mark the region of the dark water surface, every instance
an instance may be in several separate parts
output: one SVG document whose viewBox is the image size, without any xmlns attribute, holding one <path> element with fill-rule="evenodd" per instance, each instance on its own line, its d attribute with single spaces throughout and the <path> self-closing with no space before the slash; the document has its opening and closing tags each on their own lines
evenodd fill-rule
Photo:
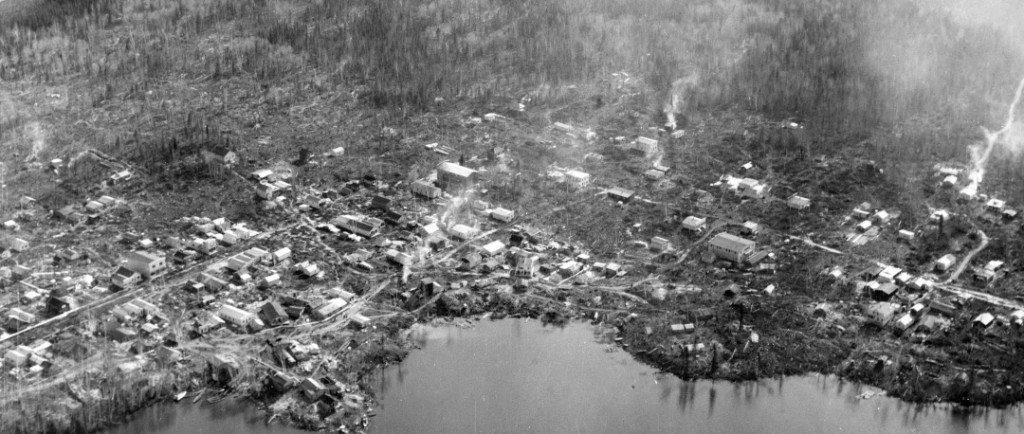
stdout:
<svg viewBox="0 0 1024 434">
<path fill-rule="evenodd" d="M 106 434 L 306 434 L 306 431 L 288 428 L 276 423 L 271 425 L 265 424 L 266 418 L 253 404 L 243 401 L 224 400 L 210 405 L 203 400 L 196 404 L 187 403 L 184 399 L 181 404 L 161 404 L 138 412 L 126 423 L 104 432 Z"/>
<path fill-rule="evenodd" d="M 701 381 L 684 382 L 634 361 L 628 354 L 611 346 L 597 328 L 584 324 L 572 324 L 564 328 L 545 327 L 535 320 L 478 321 L 473 328 L 417 328 L 411 335 L 423 349 L 412 352 L 403 364 L 385 369 L 375 384 L 380 401 L 370 425 L 371 434 L 440 433 L 777 433 L 781 434 L 822 433 L 930 433 L 943 434 L 992 433 L 1024 433 L 1024 412 L 1019 408 L 985 411 L 970 415 L 955 415 L 946 406 L 917 405 L 879 396 L 860 400 L 878 389 L 817 375 L 741 383 Z M 104 434 L 292 434 L 302 432 L 275 424 L 268 427 L 256 407 L 243 403 L 224 401 L 213 405 L 167 404 L 142 411 L 125 424 Z"/>
</svg>

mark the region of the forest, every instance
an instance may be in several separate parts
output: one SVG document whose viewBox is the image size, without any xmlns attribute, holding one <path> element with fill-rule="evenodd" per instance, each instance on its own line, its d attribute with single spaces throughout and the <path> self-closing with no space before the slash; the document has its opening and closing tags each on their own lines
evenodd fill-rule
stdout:
<svg viewBox="0 0 1024 434">
<path fill-rule="evenodd" d="M 808 1 L 760 0 L 703 0 L 680 2 L 665 0 L 362 0 L 345 2 L 282 0 L 227 1 L 163 0 L 42 0 L 42 4 L 9 16 L 0 34 L 0 79 L 42 85 L 84 79 L 93 91 L 78 102 L 84 109 L 117 95 L 123 100 L 145 100 L 144 91 L 164 81 L 182 78 L 217 82 L 240 78 L 276 100 L 281 92 L 299 98 L 308 91 L 355 87 L 366 106 L 406 112 L 426 110 L 439 99 L 500 106 L 527 98 L 535 104 L 560 101 L 571 94 L 602 94 L 612 73 L 625 71 L 639 83 L 636 101 L 655 119 L 676 95 L 679 114 L 736 110 L 803 122 L 812 133 L 813 152 L 824 153 L 866 140 L 874 145 L 879 161 L 914 162 L 925 156 L 966 159 L 967 144 L 981 140 L 981 127 L 998 123 L 1024 67 L 1021 48 L 988 27 L 969 25 L 909 0 L 830 0 Z M 186 128 L 218 123 L 215 118 L 197 120 L 185 106 L 177 126 L 144 146 L 166 149 L 182 145 Z M 992 176 L 1020 186 L 1022 157 L 1016 153 L 1002 157 Z M 131 142 L 132 128 L 126 125 L 104 141 Z M 1024 199 L 1024 190 L 1009 192 Z"/>
</svg>

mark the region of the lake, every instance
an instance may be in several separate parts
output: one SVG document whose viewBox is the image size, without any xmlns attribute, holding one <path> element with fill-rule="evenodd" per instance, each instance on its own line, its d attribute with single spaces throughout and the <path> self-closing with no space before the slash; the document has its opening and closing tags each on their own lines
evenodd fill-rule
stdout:
<svg viewBox="0 0 1024 434">
<path fill-rule="evenodd" d="M 138 412 L 125 423 L 103 432 L 105 434 L 280 434 L 306 434 L 306 431 L 284 427 L 279 424 L 266 425 L 266 418 L 252 403 L 227 399 L 210 405 L 204 401 L 198 404 L 187 403 L 175 404 L 160 404 Z"/>
<path fill-rule="evenodd" d="M 1017 408 L 971 415 L 955 415 L 944 406 L 916 405 L 885 397 L 858 398 L 880 390 L 843 381 L 831 376 L 814 375 L 743 383 L 701 381 L 686 382 L 658 373 L 607 342 L 596 327 L 576 322 L 564 328 L 546 327 L 535 320 L 478 321 L 473 328 L 420 328 L 412 334 L 423 350 L 413 351 L 403 364 L 386 369 L 378 385 L 381 403 L 369 429 L 373 434 L 422 433 L 611 433 L 637 432 L 806 433 L 1024 433 L 1024 414 Z"/>
<path fill-rule="evenodd" d="M 702 381 L 686 382 L 659 373 L 612 345 L 600 328 L 577 322 L 563 328 L 544 326 L 533 320 L 476 321 L 473 328 L 441 327 L 416 327 L 410 336 L 422 349 L 413 351 L 402 364 L 385 368 L 374 383 L 380 402 L 370 423 L 371 434 L 440 433 L 651 433 L 669 432 L 714 433 L 952 433 L 1024 433 L 1024 415 L 1019 408 L 983 411 L 970 415 L 954 414 L 946 406 L 910 404 L 882 396 L 860 399 L 880 391 L 874 388 L 843 381 L 831 376 L 816 375 L 740 383 Z M 215 404 L 164 404 L 139 412 L 129 421 L 106 434 L 293 434 L 303 432 L 275 424 L 268 427 L 259 411 L 246 403 L 225 401 Z"/>
</svg>

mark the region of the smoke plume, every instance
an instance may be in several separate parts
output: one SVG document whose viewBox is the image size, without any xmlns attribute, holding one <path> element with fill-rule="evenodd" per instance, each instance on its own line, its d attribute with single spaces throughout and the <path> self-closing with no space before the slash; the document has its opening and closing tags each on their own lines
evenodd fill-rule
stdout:
<svg viewBox="0 0 1024 434">
<path fill-rule="evenodd" d="M 994 132 L 982 127 L 985 138 L 984 143 L 975 145 L 970 148 L 971 154 L 971 167 L 968 173 L 968 185 L 961 192 L 964 196 L 972 197 L 976 195 L 985 175 L 985 167 L 993 150 L 997 144 L 1002 144 L 1015 153 L 1020 151 L 1024 145 L 1019 134 L 1014 134 L 1015 112 L 1024 91 L 1024 78 L 1023 77 L 1016 89 L 1015 95 L 1008 109 L 1006 122 L 1000 129 Z"/>
</svg>

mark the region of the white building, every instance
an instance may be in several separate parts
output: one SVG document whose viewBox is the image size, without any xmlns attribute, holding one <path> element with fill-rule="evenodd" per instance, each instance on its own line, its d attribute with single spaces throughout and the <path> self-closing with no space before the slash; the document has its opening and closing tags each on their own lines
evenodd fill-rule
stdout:
<svg viewBox="0 0 1024 434">
<path fill-rule="evenodd" d="M 485 256 L 494 256 L 499 254 L 504 251 L 506 246 L 500 241 L 496 240 L 486 244 L 481 248 L 482 252 Z"/>
<path fill-rule="evenodd" d="M 150 279 L 154 276 L 166 270 L 166 264 L 165 257 L 156 255 L 143 251 L 136 251 L 128 253 L 126 268 L 138 273 L 146 279 Z"/>
<path fill-rule="evenodd" d="M 272 259 L 274 263 L 278 264 L 286 260 L 291 258 L 292 253 L 291 249 L 287 247 L 282 248 L 277 250 L 272 253 Z"/>
<path fill-rule="evenodd" d="M 499 207 L 491 211 L 490 215 L 493 219 L 507 223 L 511 222 L 514 218 L 515 214 L 514 211 L 502 208 Z"/>
<path fill-rule="evenodd" d="M 810 205 L 810 199 L 794 194 L 788 198 L 787 202 L 787 206 L 791 208 L 800 210 L 807 209 Z"/>
<path fill-rule="evenodd" d="M 230 305 L 225 304 L 218 312 L 218 316 L 225 321 L 240 327 L 262 328 L 262 323 L 255 314 Z"/>
<path fill-rule="evenodd" d="M 475 170 L 467 168 L 458 164 L 449 162 L 442 162 L 437 169 L 437 182 L 439 187 L 446 191 L 456 191 L 472 187 L 474 180 Z"/>
<path fill-rule="evenodd" d="M 476 229 L 466 225 L 462 224 L 455 224 L 448 232 L 454 237 L 461 240 L 468 240 L 474 237 L 477 233 Z"/>
<path fill-rule="evenodd" d="M 937 260 L 935 265 L 935 269 L 941 271 L 946 271 L 956 262 L 956 257 L 952 254 L 947 254 L 942 257 L 938 260 Z"/>
<path fill-rule="evenodd" d="M 688 216 L 683 220 L 682 225 L 684 229 L 699 233 L 705 230 L 707 226 L 707 220 L 708 219 L 694 216 Z"/>
<path fill-rule="evenodd" d="M 643 153 L 646 158 L 654 154 L 658 149 L 658 142 L 657 140 L 641 136 L 636 139 L 631 148 L 638 150 Z"/>
<path fill-rule="evenodd" d="M 329 300 L 323 304 L 313 309 L 312 316 L 318 320 L 322 320 L 344 308 L 348 303 L 345 299 L 338 297 L 340 298 L 334 298 Z"/>
<path fill-rule="evenodd" d="M 770 187 L 756 180 L 749 178 L 744 178 L 739 181 L 736 187 L 736 194 L 745 197 L 760 199 L 764 199 L 770 190 Z"/>
<path fill-rule="evenodd" d="M 586 187 L 590 184 L 591 178 L 590 174 L 575 170 L 569 170 L 564 173 L 565 181 L 570 188 L 577 189 L 581 189 Z"/>
<path fill-rule="evenodd" d="M 991 211 L 996 212 L 1001 212 L 1005 207 L 1005 201 L 995 198 L 991 198 L 986 203 L 986 208 Z"/>
<path fill-rule="evenodd" d="M 724 232 L 718 234 L 710 241 L 709 245 L 710 251 L 720 258 L 729 260 L 738 263 L 742 262 L 754 252 L 757 244 L 753 241 L 749 240 Z"/>
</svg>

